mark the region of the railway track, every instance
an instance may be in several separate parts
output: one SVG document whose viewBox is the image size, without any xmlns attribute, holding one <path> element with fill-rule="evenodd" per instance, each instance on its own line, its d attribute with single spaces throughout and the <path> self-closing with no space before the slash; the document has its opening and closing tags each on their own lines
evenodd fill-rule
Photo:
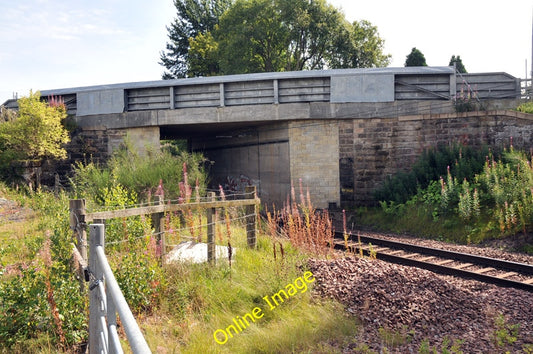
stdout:
<svg viewBox="0 0 533 354">
<path fill-rule="evenodd" d="M 346 250 L 346 246 L 351 251 L 357 253 L 362 252 L 367 255 L 374 255 L 378 259 L 399 264 L 426 269 L 437 273 L 473 279 L 506 287 L 511 287 L 533 292 L 533 265 L 508 261 L 446 250 L 432 248 L 367 236 L 350 234 L 346 243 L 342 233 L 336 233 L 334 248 L 340 250 Z"/>
</svg>

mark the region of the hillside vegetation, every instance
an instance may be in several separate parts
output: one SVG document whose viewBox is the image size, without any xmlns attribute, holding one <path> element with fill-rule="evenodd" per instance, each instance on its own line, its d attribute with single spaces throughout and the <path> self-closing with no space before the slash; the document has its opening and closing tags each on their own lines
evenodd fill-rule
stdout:
<svg viewBox="0 0 533 354">
<path fill-rule="evenodd" d="M 137 217 L 113 219 L 106 222 L 106 252 L 121 288 L 154 351 L 183 352 L 195 353 L 211 347 L 213 351 L 232 352 L 253 352 L 307 351 L 319 348 L 330 352 L 349 339 L 358 323 L 353 317 L 345 315 L 339 303 L 310 296 L 314 280 L 308 272 L 306 260 L 319 252 L 322 257 L 330 253 L 321 246 L 332 233 L 328 231 L 329 220 L 315 215 L 309 201 L 300 207 L 295 205 L 284 221 L 292 224 L 293 242 L 279 235 L 277 229 L 280 220 L 271 219 L 271 226 L 259 233 L 257 250 L 248 249 L 241 210 L 219 210 L 216 232 L 218 244 L 233 247 L 235 258 L 230 263 L 222 258 L 217 266 L 184 264 L 170 265 L 161 262 L 161 249 L 149 217 Z M 91 162 L 77 165 L 72 182 L 72 191 L 55 194 L 42 190 L 10 189 L 3 183 L 0 188 L 0 198 L 17 210 L 28 210 L 28 217 L 10 218 L 11 211 L 0 209 L 0 235 L 3 239 L 0 251 L 0 352 L 72 352 L 83 348 L 87 340 L 88 310 L 87 286 L 83 292 L 71 262 L 73 238 L 69 225 L 69 198 L 86 198 L 89 211 L 129 207 L 149 202 L 155 194 L 181 202 L 195 201 L 205 189 L 201 156 L 163 152 L 144 157 L 126 149 L 117 153 L 105 168 Z M 167 243 L 177 243 L 185 239 L 206 239 L 205 216 L 200 213 L 185 212 L 181 214 L 166 214 Z M 223 332 L 214 333 L 258 307 L 264 311 L 256 324 L 224 341 Z M 274 309 L 267 307 L 265 297 L 275 305 L 272 295 L 279 293 L 280 289 L 290 290 L 290 299 L 277 303 Z M 305 239 L 316 234 L 324 237 L 317 239 Z M 316 248 L 306 247 L 308 243 L 317 244 Z M 304 210 L 304 217 L 295 215 Z"/>
<path fill-rule="evenodd" d="M 411 233 L 422 237 L 439 239 L 462 243 L 478 243 L 489 240 L 504 238 L 519 234 L 527 235 L 533 230 L 533 170 L 531 153 L 515 150 L 511 141 L 510 146 L 500 151 L 492 151 L 487 148 L 475 148 L 467 146 L 457 145 L 426 151 L 410 172 L 399 174 L 390 178 L 376 194 L 380 204 L 379 209 L 362 209 L 358 211 L 360 223 L 369 226 L 374 226 L 400 233 Z M 522 251 L 533 252 L 533 245 L 526 242 L 520 246 Z"/>
</svg>

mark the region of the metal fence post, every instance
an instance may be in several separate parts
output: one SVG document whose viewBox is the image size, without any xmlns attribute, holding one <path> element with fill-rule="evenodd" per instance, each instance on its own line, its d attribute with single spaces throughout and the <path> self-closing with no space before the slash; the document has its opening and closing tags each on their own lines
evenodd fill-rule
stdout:
<svg viewBox="0 0 533 354">
<path fill-rule="evenodd" d="M 99 264 L 96 250 L 97 246 L 104 246 L 104 224 L 92 224 L 90 227 L 90 247 L 89 268 L 94 277 L 93 281 L 90 283 L 89 300 L 89 354 L 100 353 L 99 346 L 100 333 L 99 329 L 100 307 L 100 302 L 98 288 L 98 282 L 103 281 L 103 272 Z"/>
<path fill-rule="evenodd" d="M 214 264 L 216 263 L 216 254 L 215 233 L 215 222 L 214 218 L 215 212 L 215 208 L 207 208 L 207 258 L 209 263 Z M 215 192 L 208 192 L 208 201 L 213 202 L 215 201 Z"/>
<path fill-rule="evenodd" d="M 246 219 L 246 223 L 247 243 L 250 248 L 256 248 L 256 215 L 257 211 L 256 208 L 256 204 L 246 206 L 245 211 L 247 216 Z M 256 199 L 256 186 L 245 186 L 246 199 Z"/>
</svg>

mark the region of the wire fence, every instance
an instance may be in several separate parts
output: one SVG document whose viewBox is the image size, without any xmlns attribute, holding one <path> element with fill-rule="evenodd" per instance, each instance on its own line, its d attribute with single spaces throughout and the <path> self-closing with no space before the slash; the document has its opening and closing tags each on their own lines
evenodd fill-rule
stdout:
<svg viewBox="0 0 533 354">
<path fill-rule="evenodd" d="M 189 204 L 173 204 L 160 198 L 152 203 L 140 203 L 131 208 L 95 213 L 87 213 L 84 200 L 73 200 L 69 201 L 70 217 L 70 225 L 75 237 L 75 246 L 73 250 L 73 259 L 80 276 L 82 293 L 86 291 L 85 282 L 89 282 L 89 349 L 91 353 L 123 353 L 117 331 L 117 312 L 119 315 L 133 353 L 150 353 L 150 350 L 135 320 L 110 267 L 104 251 L 104 245 L 110 246 L 135 241 L 142 238 L 157 238 L 160 242 L 163 256 L 165 252 L 165 237 L 175 236 L 179 239 L 199 239 L 193 235 L 198 231 L 200 236 L 204 231 L 207 235 L 207 260 L 213 264 L 216 258 L 215 245 L 215 234 L 218 225 L 228 225 L 239 221 L 246 229 L 247 244 L 251 248 L 255 248 L 259 201 L 255 187 L 248 187 L 245 193 L 233 194 L 245 197 L 240 200 L 217 200 L 213 192 L 199 201 Z M 150 213 L 154 221 L 154 229 L 141 235 L 105 243 L 105 231 L 104 221 L 110 219 L 145 215 Z M 205 223 L 200 211 L 195 223 L 176 228 L 165 227 L 164 218 L 172 213 L 190 211 L 194 209 L 199 210 L 205 209 Z M 88 221 L 95 221 L 90 227 L 90 254 L 87 258 L 87 242 L 86 231 Z M 243 216 L 230 213 L 228 208 L 244 208 Z M 224 213 L 217 217 L 217 210 L 224 209 Z M 191 236 L 184 235 L 192 232 Z"/>
<path fill-rule="evenodd" d="M 156 200 L 156 199 L 133 204 L 123 205 L 118 204 L 114 205 L 99 206 L 93 205 L 88 210 L 89 213 L 109 211 L 125 210 L 145 207 L 156 206 L 163 204 L 184 204 L 184 205 L 192 203 L 206 203 L 214 201 L 207 196 L 202 196 L 196 197 L 196 196 L 191 198 L 188 202 L 183 198 L 166 199 Z M 220 195 L 215 197 L 215 201 L 234 200 L 244 199 L 250 193 L 243 192 L 239 193 L 235 193 Z M 220 189 L 207 189 L 205 191 L 220 192 Z"/>
<path fill-rule="evenodd" d="M 138 236 L 120 240 L 106 242 L 106 245 L 115 245 L 130 242 L 149 237 L 154 237 L 159 238 L 164 235 L 169 236 L 176 236 L 180 239 L 197 240 L 198 238 L 194 236 L 185 235 L 192 231 L 205 231 L 210 226 L 216 226 L 220 225 L 224 226 L 228 223 L 232 224 L 238 221 L 242 221 L 257 216 L 253 213 L 227 219 L 221 219 L 208 223 L 207 222 L 199 224 L 196 223 L 191 226 L 185 226 L 178 228 L 174 228 L 157 232 L 155 230 L 149 234 L 145 234 Z M 256 222 L 245 222 L 239 225 L 242 227 L 255 226 Z M 177 244 L 167 244 L 167 247 L 176 246 Z"/>
</svg>

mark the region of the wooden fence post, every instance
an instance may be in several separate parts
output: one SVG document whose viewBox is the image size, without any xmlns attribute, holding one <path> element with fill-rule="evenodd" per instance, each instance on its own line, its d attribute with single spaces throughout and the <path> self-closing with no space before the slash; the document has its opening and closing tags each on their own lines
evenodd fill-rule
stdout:
<svg viewBox="0 0 533 354">
<path fill-rule="evenodd" d="M 161 251 L 161 257 L 162 261 L 166 251 L 166 239 L 165 235 L 164 212 L 162 213 L 158 213 L 152 214 L 152 219 L 154 226 L 154 230 L 157 236 L 159 243 Z M 163 205 L 164 201 L 163 196 L 159 195 L 155 195 L 155 205 Z"/>
<path fill-rule="evenodd" d="M 256 217 L 257 211 L 256 204 L 252 204 L 254 205 L 249 205 L 245 207 L 245 212 L 247 216 L 246 219 L 246 223 L 247 243 L 250 248 L 256 248 Z M 245 186 L 246 199 L 256 199 L 256 186 Z"/>
<path fill-rule="evenodd" d="M 76 245 L 79 252 L 84 261 L 87 263 L 87 239 L 85 218 L 86 214 L 85 203 L 85 199 L 75 199 L 69 201 L 70 221 L 70 227 L 74 232 L 76 240 Z"/>
<path fill-rule="evenodd" d="M 214 220 L 215 208 L 207 208 L 207 258 L 209 263 L 214 264 L 216 263 L 216 254 L 215 233 L 215 224 L 216 220 Z M 215 192 L 208 192 L 208 201 L 213 202 L 215 201 Z"/>
</svg>

